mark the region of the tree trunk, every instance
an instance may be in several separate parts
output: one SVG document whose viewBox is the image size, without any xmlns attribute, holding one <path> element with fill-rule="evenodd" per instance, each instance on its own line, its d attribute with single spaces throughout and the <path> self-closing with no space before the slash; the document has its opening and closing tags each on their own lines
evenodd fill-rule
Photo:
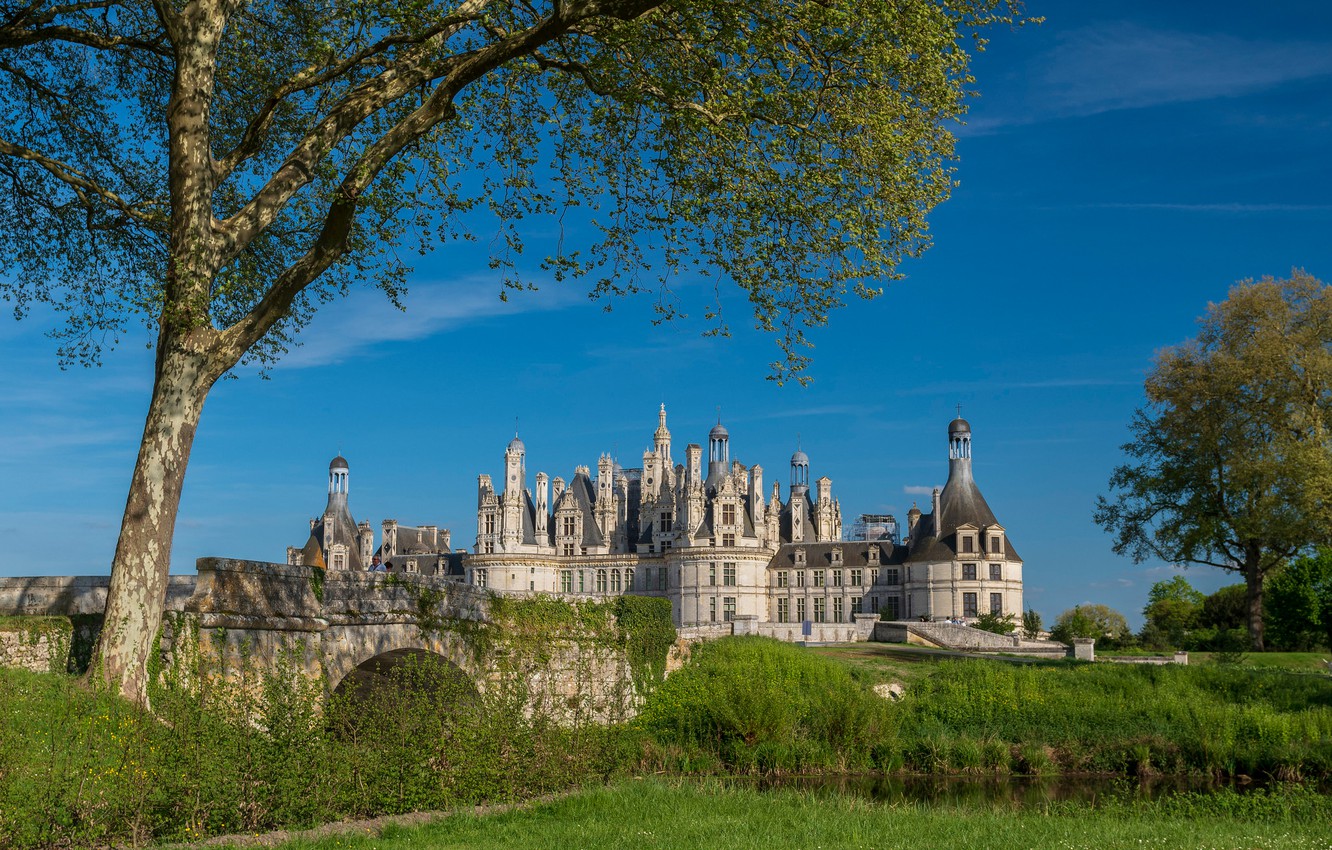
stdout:
<svg viewBox="0 0 1332 850">
<path fill-rule="evenodd" d="M 126 698 L 139 704 L 147 705 L 147 662 L 155 644 L 163 614 L 175 521 L 186 470 L 205 397 L 218 376 L 209 368 L 207 355 L 180 340 L 170 341 L 164 333 L 159 345 L 153 392 L 138 457 L 135 465 L 113 563 L 104 624 L 94 655 L 92 672 Z"/>
<path fill-rule="evenodd" d="M 1264 652 L 1263 593 L 1264 574 L 1255 556 L 1250 562 L 1245 564 L 1244 573 L 1246 584 L 1247 615 L 1248 627 L 1252 651 Z"/>
</svg>

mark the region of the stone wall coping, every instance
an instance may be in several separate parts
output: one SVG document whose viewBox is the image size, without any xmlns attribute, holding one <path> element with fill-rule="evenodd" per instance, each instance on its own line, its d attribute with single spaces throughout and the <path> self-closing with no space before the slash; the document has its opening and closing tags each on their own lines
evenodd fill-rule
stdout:
<svg viewBox="0 0 1332 850">
<path fill-rule="evenodd" d="M 201 557 L 196 560 L 196 569 L 201 574 L 208 572 L 228 572 L 258 574 L 286 578 L 307 578 L 312 575 L 315 568 L 310 566 L 301 566 L 253 560 L 214 557 Z"/>
</svg>

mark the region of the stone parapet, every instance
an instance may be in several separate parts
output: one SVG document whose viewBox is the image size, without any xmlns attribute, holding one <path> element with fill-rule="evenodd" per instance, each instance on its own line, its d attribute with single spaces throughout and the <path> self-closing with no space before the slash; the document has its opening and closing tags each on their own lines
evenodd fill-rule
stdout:
<svg viewBox="0 0 1332 850">
<path fill-rule="evenodd" d="M 260 618 L 281 618 L 288 617 L 314 619 L 322 616 L 321 604 L 316 592 L 316 568 L 245 560 L 207 557 L 197 560 L 198 578 L 194 593 L 187 602 L 184 610 L 189 613 L 210 614 L 239 614 Z"/>
<path fill-rule="evenodd" d="M 881 642 L 902 643 L 974 653 L 998 653 L 1042 657 L 1061 658 L 1069 652 L 1064 644 L 1051 641 L 1028 640 L 1016 635 L 1002 635 L 959 624 L 939 622 L 885 621 L 875 624 L 871 640 Z"/>
<path fill-rule="evenodd" d="M 105 609 L 110 576 L 35 576 L 0 578 L 0 616 L 66 616 L 102 614 Z M 166 610 L 180 611 L 195 590 L 196 576 L 172 575 L 168 577 Z"/>
</svg>

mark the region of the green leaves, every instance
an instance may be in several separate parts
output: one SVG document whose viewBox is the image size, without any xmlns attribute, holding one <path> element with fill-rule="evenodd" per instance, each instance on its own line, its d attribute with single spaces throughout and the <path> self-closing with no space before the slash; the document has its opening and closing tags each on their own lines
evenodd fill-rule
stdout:
<svg viewBox="0 0 1332 850">
<path fill-rule="evenodd" d="M 1115 498 L 1098 498 L 1095 520 L 1115 536 L 1114 550 L 1140 561 L 1156 557 L 1171 563 L 1195 563 L 1244 572 L 1249 588 L 1251 634 L 1260 648 L 1262 578 L 1290 557 L 1328 539 L 1332 521 L 1332 447 L 1327 424 L 1332 421 L 1332 289 L 1298 269 L 1288 280 L 1265 279 L 1236 285 L 1225 302 L 1209 305 L 1196 339 L 1161 351 L 1144 387 L 1149 403 L 1134 416 L 1132 441 L 1123 447 L 1132 462 L 1116 468 L 1109 482 Z"/>
</svg>

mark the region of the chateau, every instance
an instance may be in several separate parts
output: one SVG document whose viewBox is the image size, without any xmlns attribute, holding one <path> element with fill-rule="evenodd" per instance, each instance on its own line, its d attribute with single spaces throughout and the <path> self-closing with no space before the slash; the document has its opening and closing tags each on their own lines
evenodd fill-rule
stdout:
<svg viewBox="0 0 1332 850">
<path fill-rule="evenodd" d="M 683 463 L 675 463 L 663 404 L 652 440 L 639 468 L 625 469 L 603 454 L 594 477 L 588 467 L 578 466 L 569 482 L 537 472 L 534 489 L 528 489 L 525 445 L 515 436 L 505 451 L 502 489 L 497 491 L 489 474 L 478 476 L 477 545 L 465 563 L 466 582 L 496 590 L 568 596 L 638 594 L 670 598 L 677 626 L 704 626 L 744 618 L 767 624 L 850 623 L 858 613 L 881 615 L 888 619 L 966 619 L 987 611 L 1022 614 L 1022 563 L 971 476 L 971 426 L 960 417 L 949 424 L 949 479 L 943 490 L 934 490 L 930 514 L 910 510 L 906 538 L 844 540 L 842 511 L 827 476 L 810 483 L 810 458 L 801 450 L 792 455 L 786 501 L 777 482 L 765 487 L 763 467 L 731 459 L 729 432 L 719 423 L 709 431 L 706 466 L 701 445 L 686 445 Z"/>
<path fill-rule="evenodd" d="M 842 633 L 829 628 L 861 619 L 966 620 L 986 612 L 1022 614 L 1022 561 L 972 478 L 971 425 L 959 417 L 948 425 L 949 474 L 945 487 L 933 491 L 929 514 L 911 507 L 903 541 L 893 531 L 876 537 L 868 520 L 893 521 L 887 517 L 863 517 L 852 535 L 843 535 L 843 513 L 827 476 L 810 483 L 810 458 L 801 450 L 791 456 L 785 502 L 778 481 L 765 486 L 763 467 L 731 459 L 729 431 L 719 422 L 708 434 L 706 463 L 701 445 L 687 444 L 682 463 L 676 463 L 664 405 L 640 468 L 622 468 L 608 455 L 600 456 L 595 471 L 579 465 L 569 480 L 537 472 L 529 488 L 525 445 L 516 435 L 506 448 L 500 488 L 487 473 L 478 477 L 477 532 L 473 553 L 451 552 L 449 531 L 432 526 L 408 527 L 385 519 L 378 551 L 369 522 L 356 523 L 347 508 L 347 461 L 339 455 L 330 466 L 328 502 L 323 516 L 312 520 L 306 545 L 288 548 L 288 561 L 339 569 L 367 569 L 377 556 L 389 571 L 448 575 L 495 592 L 599 598 L 628 594 L 669 598 L 677 626 L 727 628 L 743 622 L 750 631 L 789 639 Z"/>
</svg>

